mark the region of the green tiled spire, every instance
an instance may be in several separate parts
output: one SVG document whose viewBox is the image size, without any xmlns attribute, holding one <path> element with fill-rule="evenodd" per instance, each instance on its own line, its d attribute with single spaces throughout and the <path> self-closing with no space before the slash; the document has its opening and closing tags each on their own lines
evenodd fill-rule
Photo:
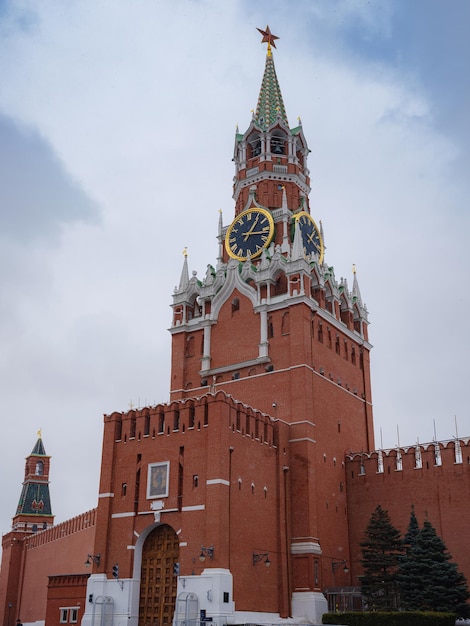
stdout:
<svg viewBox="0 0 470 626">
<path fill-rule="evenodd" d="M 38 432 L 39 436 L 39 437 L 31 453 L 31 455 L 38 456 L 46 456 L 46 454 L 44 446 L 41 435 Z"/>
<path fill-rule="evenodd" d="M 268 50 L 263 78 L 255 115 L 255 119 L 259 126 L 265 129 L 273 124 L 277 120 L 278 114 L 288 127 L 288 122 L 281 92 L 276 73 L 272 54 Z"/>
<path fill-rule="evenodd" d="M 50 457 L 47 456 L 43 442 L 41 431 L 38 431 L 38 438 L 34 446 L 30 455 L 26 458 L 25 477 L 14 521 L 14 526 L 22 527 L 24 523 L 26 532 L 34 532 L 39 529 L 39 524 L 44 528 L 50 525 L 53 521 L 49 489 L 49 461 Z M 33 516 L 38 520 L 33 524 L 32 520 Z"/>
</svg>

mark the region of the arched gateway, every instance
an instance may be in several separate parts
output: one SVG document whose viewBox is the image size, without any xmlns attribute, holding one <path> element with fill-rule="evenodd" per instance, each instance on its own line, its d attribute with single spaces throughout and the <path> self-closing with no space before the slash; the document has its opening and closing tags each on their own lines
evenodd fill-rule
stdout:
<svg viewBox="0 0 470 626">
<path fill-rule="evenodd" d="M 168 525 L 160 525 L 150 532 L 145 541 L 142 552 L 141 579 L 139 609 L 139 626 L 171 626 L 175 607 L 177 587 L 177 577 L 174 572 L 174 564 L 178 562 L 179 556 L 179 542 L 178 537 L 174 530 Z"/>
</svg>

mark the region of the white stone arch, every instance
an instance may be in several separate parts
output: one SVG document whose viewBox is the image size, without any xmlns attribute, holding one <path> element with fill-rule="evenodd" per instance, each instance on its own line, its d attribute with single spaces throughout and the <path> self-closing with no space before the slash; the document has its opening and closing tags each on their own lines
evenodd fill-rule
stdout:
<svg viewBox="0 0 470 626">
<path fill-rule="evenodd" d="M 227 269 L 227 274 L 225 282 L 222 288 L 215 296 L 212 301 L 211 313 L 211 317 L 214 322 L 218 319 L 218 315 L 223 305 L 232 295 L 234 290 L 236 289 L 250 300 L 253 306 L 256 307 L 258 299 L 258 295 L 257 290 L 250 286 L 241 278 L 239 270 L 239 263 L 234 259 L 229 262 Z"/>
</svg>

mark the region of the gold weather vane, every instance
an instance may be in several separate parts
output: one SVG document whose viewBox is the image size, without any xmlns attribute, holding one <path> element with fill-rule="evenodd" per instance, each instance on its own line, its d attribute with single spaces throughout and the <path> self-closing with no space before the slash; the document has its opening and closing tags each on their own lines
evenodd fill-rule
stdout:
<svg viewBox="0 0 470 626">
<path fill-rule="evenodd" d="M 268 25 L 267 25 L 265 30 L 264 30 L 257 28 L 258 31 L 263 35 L 262 42 L 262 43 L 266 43 L 268 44 L 267 51 L 268 56 L 271 56 L 272 52 L 271 50 L 271 46 L 275 47 L 276 49 L 275 40 L 279 39 L 279 37 L 272 34 Z"/>
<path fill-rule="evenodd" d="M 38 437 L 41 438 L 42 438 L 42 429 L 39 429 L 37 432 Z"/>
<path fill-rule="evenodd" d="M 187 247 L 184 247 L 183 251 L 182 252 L 183 256 L 186 257 L 188 256 Z"/>
</svg>

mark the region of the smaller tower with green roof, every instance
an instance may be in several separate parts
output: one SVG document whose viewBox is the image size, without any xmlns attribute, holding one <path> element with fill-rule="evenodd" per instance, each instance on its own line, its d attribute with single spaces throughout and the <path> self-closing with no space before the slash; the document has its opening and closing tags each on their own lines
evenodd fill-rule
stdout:
<svg viewBox="0 0 470 626">
<path fill-rule="evenodd" d="M 52 514 L 49 487 L 50 456 L 46 454 L 40 430 L 36 443 L 30 455 L 26 458 L 24 482 L 16 513 L 12 523 L 12 530 L 21 531 L 25 533 L 33 533 L 47 528 L 53 525 L 54 518 Z"/>
</svg>

